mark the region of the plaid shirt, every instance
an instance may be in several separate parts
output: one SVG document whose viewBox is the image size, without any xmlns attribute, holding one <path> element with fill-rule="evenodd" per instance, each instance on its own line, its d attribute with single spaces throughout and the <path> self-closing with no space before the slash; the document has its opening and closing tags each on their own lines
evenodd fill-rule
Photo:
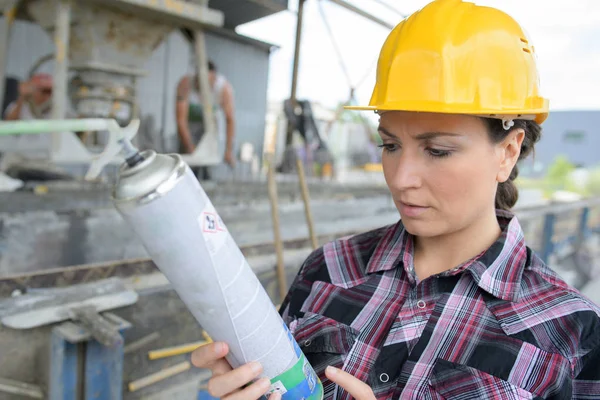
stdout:
<svg viewBox="0 0 600 400">
<path fill-rule="evenodd" d="M 312 253 L 304 263 L 281 308 L 283 317 L 325 386 L 325 399 L 351 399 L 350 395 L 325 377 L 324 370 L 328 364 L 341 368 L 370 385 L 378 399 L 600 399 L 600 309 L 564 282 L 525 245 L 522 229 L 513 214 L 499 211 L 498 217 L 503 234 L 486 252 L 454 269 L 417 282 L 413 265 L 413 237 L 405 231 L 401 223 L 330 243 Z"/>
</svg>

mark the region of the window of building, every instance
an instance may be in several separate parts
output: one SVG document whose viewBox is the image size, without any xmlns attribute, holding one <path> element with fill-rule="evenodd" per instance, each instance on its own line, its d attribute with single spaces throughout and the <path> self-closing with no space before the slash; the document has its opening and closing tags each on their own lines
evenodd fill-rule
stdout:
<svg viewBox="0 0 600 400">
<path fill-rule="evenodd" d="M 585 131 L 579 130 L 569 130 L 564 133 L 563 137 L 563 141 L 567 143 L 578 144 L 584 142 L 585 138 Z"/>
</svg>

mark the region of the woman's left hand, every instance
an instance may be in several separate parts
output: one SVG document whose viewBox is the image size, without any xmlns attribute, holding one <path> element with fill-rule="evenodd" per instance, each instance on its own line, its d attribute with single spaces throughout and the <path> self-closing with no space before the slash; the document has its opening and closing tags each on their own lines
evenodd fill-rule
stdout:
<svg viewBox="0 0 600 400">
<path fill-rule="evenodd" d="M 377 400 L 370 386 L 344 371 L 330 366 L 326 368 L 325 375 L 326 373 L 327 378 L 344 389 L 356 400 Z"/>
</svg>

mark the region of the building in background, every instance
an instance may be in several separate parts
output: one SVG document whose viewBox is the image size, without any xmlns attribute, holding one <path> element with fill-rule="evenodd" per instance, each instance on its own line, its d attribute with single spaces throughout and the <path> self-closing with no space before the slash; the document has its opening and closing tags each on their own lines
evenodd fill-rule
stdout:
<svg viewBox="0 0 600 400">
<path fill-rule="evenodd" d="M 587 111 L 551 111 L 548 118 L 542 125 L 543 129 L 541 140 L 537 145 L 533 157 L 526 161 L 521 169 L 521 176 L 530 176 L 543 175 L 551 164 L 560 156 L 564 156 L 573 164 L 579 168 L 593 168 L 600 165 L 600 110 L 591 110 Z"/>
</svg>

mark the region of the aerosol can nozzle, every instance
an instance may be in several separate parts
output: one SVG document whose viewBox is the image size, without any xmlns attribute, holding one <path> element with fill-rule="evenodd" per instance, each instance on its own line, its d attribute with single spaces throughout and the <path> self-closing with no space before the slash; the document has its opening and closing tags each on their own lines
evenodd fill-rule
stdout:
<svg viewBox="0 0 600 400">
<path fill-rule="evenodd" d="M 129 166 L 133 166 L 144 160 L 137 148 L 130 142 L 137 133 L 140 123 L 140 119 L 135 119 L 130 122 L 130 124 L 124 127 L 120 127 L 117 122 L 113 120 L 109 122 L 108 131 L 109 135 L 107 145 L 101 154 L 93 160 L 85 177 L 86 180 L 94 180 L 99 176 L 105 166 L 109 164 L 117 155 L 122 154 Z"/>
</svg>

